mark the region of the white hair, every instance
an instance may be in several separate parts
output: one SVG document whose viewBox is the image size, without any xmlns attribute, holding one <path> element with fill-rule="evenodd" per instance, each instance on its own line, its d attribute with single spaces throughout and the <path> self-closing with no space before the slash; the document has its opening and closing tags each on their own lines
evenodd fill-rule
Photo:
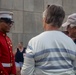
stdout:
<svg viewBox="0 0 76 75">
<path fill-rule="evenodd" d="M 43 13 L 43 18 L 45 18 L 47 13 L 46 14 L 47 10 L 46 8 Z"/>
</svg>

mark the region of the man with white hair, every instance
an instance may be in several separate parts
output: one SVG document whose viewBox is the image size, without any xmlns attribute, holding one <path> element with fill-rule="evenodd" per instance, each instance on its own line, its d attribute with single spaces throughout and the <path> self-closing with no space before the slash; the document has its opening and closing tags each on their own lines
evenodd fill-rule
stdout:
<svg viewBox="0 0 76 75">
<path fill-rule="evenodd" d="M 67 35 L 73 39 L 76 44 L 76 13 L 72 13 L 74 14 L 69 15 L 66 22 L 63 24 L 62 25 L 63 28 L 66 28 L 66 31 L 69 33 Z"/>
<path fill-rule="evenodd" d="M 73 64 L 76 59 L 76 48 L 75 44 L 72 39 L 63 33 L 64 32 L 59 31 L 59 29 L 61 26 L 65 16 L 65 13 L 62 7 L 57 5 L 48 5 L 48 6 L 44 12 L 43 15 L 43 26 L 45 31 L 35 37 L 32 38 L 29 42 L 26 50 L 26 54 L 24 58 L 24 63 L 21 71 L 21 75 L 75 75 L 74 64 Z"/>
<path fill-rule="evenodd" d="M 10 39 L 7 35 L 7 34 L 10 30 L 11 26 L 12 28 L 13 23 L 13 19 L 12 16 L 13 18 L 13 13 L 9 11 L 0 11 L 0 75 L 16 75 L 16 71 L 15 62 L 14 58 L 15 60 L 12 50 L 12 43 Z"/>
</svg>

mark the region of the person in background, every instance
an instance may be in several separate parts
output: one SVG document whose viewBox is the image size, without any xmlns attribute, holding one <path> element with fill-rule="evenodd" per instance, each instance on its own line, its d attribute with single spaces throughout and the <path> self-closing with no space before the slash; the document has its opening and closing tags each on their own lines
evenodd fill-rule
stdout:
<svg viewBox="0 0 76 75">
<path fill-rule="evenodd" d="M 74 13 L 72 14 L 67 17 L 67 21 L 61 25 L 63 26 L 61 27 L 65 28 L 65 29 L 67 33 L 66 35 L 70 37 L 74 42 L 76 45 L 76 13 Z M 74 63 L 76 67 L 76 60 Z"/>
<path fill-rule="evenodd" d="M 15 61 L 16 67 L 17 75 L 21 75 L 20 72 L 21 69 L 23 64 L 25 52 L 25 49 L 27 48 L 23 47 L 23 42 L 19 42 L 18 45 L 17 49 L 15 51 Z"/>
<path fill-rule="evenodd" d="M 7 34 L 10 30 L 10 29 L 12 26 L 14 21 L 13 20 L 13 12 L 7 11 L 0 11 L 0 75 L 16 75 L 16 71 L 15 60 L 13 59 L 15 59 L 13 54 L 12 47 L 12 43 L 10 39 L 7 35 Z"/>
<path fill-rule="evenodd" d="M 66 22 L 63 24 L 62 23 L 62 27 L 66 27 L 67 35 L 72 38 L 75 43 L 76 43 L 76 13 L 72 13 L 74 14 L 69 15 Z"/>
<path fill-rule="evenodd" d="M 46 9 L 43 13 L 43 24 L 44 32 L 43 32 L 35 37 L 32 38 L 29 42 L 26 50 L 26 54 L 24 58 L 24 62 L 23 66 L 21 70 L 21 75 L 75 75 L 75 71 L 74 66 L 76 69 L 75 64 L 73 64 L 76 59 L 76 48 L 75 44 L 72 39 L 63 33 L 64 32 L 59 31 L 59 29 L 61 26 L 65 16 L 65 13 L 62 7 L 57 5 L 48 5 Z"/>
</svg>

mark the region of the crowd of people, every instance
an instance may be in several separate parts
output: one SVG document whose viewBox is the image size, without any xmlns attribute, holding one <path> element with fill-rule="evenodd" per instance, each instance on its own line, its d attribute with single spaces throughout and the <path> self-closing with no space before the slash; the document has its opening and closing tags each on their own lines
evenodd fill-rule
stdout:
<svg viewBox="0 0 76 75">
<path fill-rule="evenodd" d="M 63 24 L 62 24 L 65 17 L 65 12 L 62 6 L 56 5 L 47 5 L 47 8 L 44 10 L 43 15 L 43 24 L 44 32 L 43 32 L 36 36 L 31 39 L 28 43 L 28 44 L 27 48 L 23 47 L 23 42 L 19 42 L 17 49 L 16 47 L 14 54 L 13 52 L 12 43 L 10 39 L 7 35 L 7 34 L 12 26 L 14 22 L 13 19 L 13 13 L 8 11 L 0 11 L 0 75 L 76 75 L 76 13 L 74 13 L 70 15 L 67 17 L 67 21 Z M 59 30 L 60 27 L 66 27 L 67 33 L 68 34 L 66 34 Z"/>
</svg>

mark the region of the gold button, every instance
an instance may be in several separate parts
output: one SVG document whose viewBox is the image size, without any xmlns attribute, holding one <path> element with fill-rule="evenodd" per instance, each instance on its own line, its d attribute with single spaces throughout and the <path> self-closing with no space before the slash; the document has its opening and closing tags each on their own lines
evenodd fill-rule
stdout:
<svg viewBox="0 0 76 75">
<path fill-rule="evenodd" d="M 3 73 L 3 71 L 0 72 Z"/>
<path fill-rule="evenodd" d="M 12 47 L 12 43 L 10 46 Z"/>
<path fill-rule="evenodd" d="M 10 52 L 11 54 L 11 51 Z"/>
<path fill-rule="evenodd" d="M 5 36 L 5 34 L 2 35 Z"/>
<path fill-rule="evenodd" d="M 14 65 L 12 64 L 11 62 L 10 66 Z"/>
</svg>

